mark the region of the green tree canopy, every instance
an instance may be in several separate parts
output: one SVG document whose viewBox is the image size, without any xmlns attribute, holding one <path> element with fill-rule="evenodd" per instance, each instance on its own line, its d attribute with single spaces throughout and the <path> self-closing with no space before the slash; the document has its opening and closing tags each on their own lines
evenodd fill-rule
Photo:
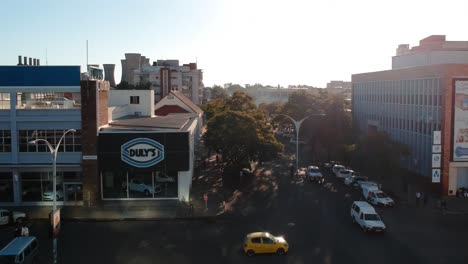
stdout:
<svg viewBox="0 0 468 264">
<path fill-rule="evenodd" d="M 259 160 L 262 161 L 270 159 L 282 150 L 282 146 L 275 138 L 267 117 L 264 111 L 257 108 L 251 97 L 244 93 L 239 92 L 235 92 L 231 98 L 223 100 L 218 100 L 207 107 L 211 111 L 209 115 L 207 126 L 207 131 L 204 135 L 205 144 L 212 149 L 221 149 L 225 166 L 225 172 L 229 172 L 233 184 L 238 183 L 238 172 L 241 168 L 248 167 L 250 162 Z M 232 172 L 237 171 L 237 173 Z"/>
<path fill-rule="evenodd" d="M 226 90 L 220 86 L 218 85 L 213 85 L 213 87 L 211 89 L 211 99 L 226 99 L 228 96 L 228 94 Z"/>
</svg>

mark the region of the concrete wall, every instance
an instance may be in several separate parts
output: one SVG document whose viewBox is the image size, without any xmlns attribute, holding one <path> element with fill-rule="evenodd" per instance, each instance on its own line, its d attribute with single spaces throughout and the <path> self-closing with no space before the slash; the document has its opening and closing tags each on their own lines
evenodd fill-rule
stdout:
<svg viewBox="0 0 468 264">
<path fill-rule="evenodd" d="M 441 64 L 468 64 L 468 51 L 428 51 L 426 52 L 421 52 L 411 53 L 403 55 L 397 56 L 392 57 L 392 69 L 432 65 Z"/>
<path fill-rule="evenodd" d="M 125 106 L 128 111 L 127 115 L 133 115 L 137 112 L 141 113 L 141 116 L 154 116 L 154 90 L 117 90 L 113 89 L 115 90 L 110 90 L 109 95 L 109 106 Z M 130 104 L 130 96 L 139 96 L 139 104 Z M 116 120 L 117 116 L 111 118 Z M 124 109 L 122 108 L 119 110 L 121 111 Z M 118 114 L 122 114 L 121 112 Z"/>
</svg>

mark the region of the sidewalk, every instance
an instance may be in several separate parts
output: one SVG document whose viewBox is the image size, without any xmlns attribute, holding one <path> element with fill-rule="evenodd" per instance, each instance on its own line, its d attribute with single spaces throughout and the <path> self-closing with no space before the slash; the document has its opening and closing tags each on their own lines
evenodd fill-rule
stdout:
<svg viewBox="0 0 468 264">
<path fill-rule="evenodd" d="M 162 201 L 146 203 L 147 202 L 126 202 L 119 203 L 109 203 L 88 208 L 84 206 L 68 206 L 58 207 L 61 211 L 61 218 L 65 220 L 81 220 L 104 221 L 127 220 L 134 220 L 138 219 L 145 220 L 155 220 L 174 219 L 177 217 L 176 213 L 178 201 Z M 4 207 L 7 209 L 26 213 L 29 219 L 48 219 L 48 215 L 52 210 L 52 206 L 21 206 L 19 207 Z"/>
</svg>

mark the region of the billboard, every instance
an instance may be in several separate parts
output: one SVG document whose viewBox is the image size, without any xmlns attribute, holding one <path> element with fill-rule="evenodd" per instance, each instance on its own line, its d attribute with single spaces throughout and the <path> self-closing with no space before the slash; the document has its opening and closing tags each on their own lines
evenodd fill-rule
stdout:
<svg viewBox="0 0 468 264">
<path fill-rule="evenodd" d="M 454 85 L 455 86 L 453 106 L 454 110 L 453 129 L 454 127 L 453 136 L 453 161 L 468 161 L 468 79 L 463 80 L 455 80 Z"/>
</svg>

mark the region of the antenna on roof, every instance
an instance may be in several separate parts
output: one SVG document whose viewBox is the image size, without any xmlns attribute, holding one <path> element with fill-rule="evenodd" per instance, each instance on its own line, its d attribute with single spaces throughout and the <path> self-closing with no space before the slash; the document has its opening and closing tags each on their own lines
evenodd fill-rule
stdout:
<svg viewBox="0 0 468 264">
<path fill-rule="evenodd" d="M 88 74 L 89 77 L 89 69 L 88 54 L 88 40 L 86 40 L 86 71 Z"/>
</svg>

